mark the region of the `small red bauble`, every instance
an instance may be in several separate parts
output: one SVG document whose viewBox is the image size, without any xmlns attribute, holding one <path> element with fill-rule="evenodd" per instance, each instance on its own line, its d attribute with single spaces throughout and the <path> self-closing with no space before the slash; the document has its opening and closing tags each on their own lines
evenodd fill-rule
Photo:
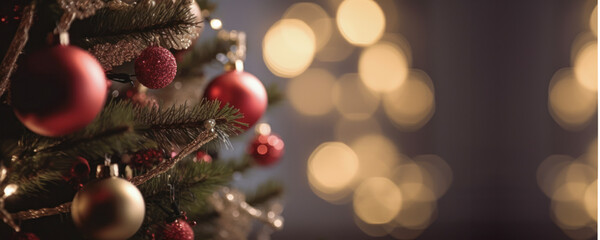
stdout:
<svg viewBox="0 0 600 240">
<path fill-rule="evenodd" d="M 83 183 L 87 181 L 89 177 L 90 171 L 90 167 L 88 162 L 85 158 L 81 157 L 77 157 L 74 162 L 73 162 L 69 171 L 64 176 L 63 174 L 63 179 L 68 182 L 72 185 L 77 189 L 79 189 L 83 187 Z"/>
<path fill-rule="evenodd" d="M 268 102 L 267 95 L 264 85 L 253 75 L 244 71 L 232 70 L 223 74 L 212 80 L 205 90 L 204 97 L 211 100 L 215 100 L 216 99 L 221 101 L 221 107 L 228 103 L 238 109 L 244 116 L 238 121 L 248 124 L 248 127 L 242 127 L 246 130 L 257 122 L 266 110 Z"/>
<path fill-rule="evenodd" d="M 284 143 L 282 139 L 278 136 L 274 134 L 270 134 L 266 135 L 259 134 L 254 138 L 249 147 L 248 151 L 257 164 L 265 166 L 270 165 L 276 163 L 284 153 Z"/>
<path fill-rule="evenodd" d="M 86 51 L 74 46 L 55 46 L 35 53 L 24 60 L 11 83 L 11 99 L 16 115 L 25 126 L 32 131 L 41 135 L 52 137 L 61 136 L 72 133 L 85 127 L 94 119 L 103 108 L 107 93 L 107 81 L 103 69 L 97 59 Z"/>
<path fill-rule="evenodd" d="M 24 232 L 18 232 L 14 234 L 11 239 L 14 240 L 40 240 L 40 238 L 36 235 L 34 233 Z"/>
<path fill-rule="evenodd" d="M 134 66 L 137 80 L 143 85 L 149 88 L 154 89 L 162 88 L 170 84 L 176 76 L 177 68 L 176 59 L 170 51 L 164 48 L 156 46 L 152 46 L 147 48 L 136 58 Z"/>
<path fill-rule="evenodd" d="M 162 239 L 175 240 L 193 240 L 194 238 L 194 233 L 192 228 L 191 227 L 185 220 L 181 219 L 178 219 L 173 222 L 169 223 L 167 223 L 162 233 L 163 237 Z"/>
<path fill-rule="evenodd" d="M 211 163 L 212 161 L 212 157 L 208 154 L 202 151 L 198 151 L 196 154 L 196 158 L 193 160 L 196 162 L 202 162 Z"/>
</svg>

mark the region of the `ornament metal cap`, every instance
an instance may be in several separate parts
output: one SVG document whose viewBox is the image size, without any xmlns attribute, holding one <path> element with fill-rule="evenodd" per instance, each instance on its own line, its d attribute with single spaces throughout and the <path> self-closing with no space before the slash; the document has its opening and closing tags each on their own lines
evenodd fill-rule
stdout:
<svg viewBox="0 0 600 240">
<path fill-rule="evenodd" d="M 111 159 L 107 156 L 105 160 L 104 165 L 97 165 L 96 178 L 100 179 L 104 178 L 113 177 L 118 177 L 119 173 L 119 171 L 118 164 L 114 163 L 111 164 Z"/>
<path fill-rule="evenodd" d="M 233 62 L 230 61 L 225 64 L 224 67 L 225 71 L 230 71 L 235 70 L 240 71 L 244 71 L 244 63 L 243 61 L 238 59 Z"/>
</svg>

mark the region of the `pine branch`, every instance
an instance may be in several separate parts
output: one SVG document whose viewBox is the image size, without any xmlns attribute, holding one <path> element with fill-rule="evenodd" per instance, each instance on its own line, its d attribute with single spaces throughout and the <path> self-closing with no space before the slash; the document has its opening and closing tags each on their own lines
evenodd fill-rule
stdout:
<svg viewBox="0 0 600 240">
<path fill-rule="evenodd" d="M 231 46 L 236 44 L 235 40 L 231 39 L 227 39 L 222 37 L 217 37 L 203 42 L 198 46 L 194 47 L 190 52 L 186 54 L 182 62 L 178 66 L 178 77 L 184 77 L 189 76 L 201 71 L 204 66 L 215 61 L 218 54 L 225 54 L 230 50 Z"/>
<path fill-rule="evenodd" d="M 195 140 L 204 130 L 203 122 L 209 119 L 216 119 L 216 129 L 222 139 L 240 132 L 239 123 L 235 120 L 241 117 L 237 110 L 228 106 L 219 109 L 219 101 L 201 101 L 198 105 L 191 107 L 184 105 L 171 107 L 163 111 L 157 108 L 138 106 L 128 101 L 118 101 L 114 100 L 109 103 L 94 121 L 83 130 L 61 138 L 46 138 L 27 131 L 16 149 L 7 155 L 13 156 L 17 159 L 11 166 L 11 173 L 8 179 L 8 183 L 18 183 L 22 186 L 19 194 L 31 194 L 44 191 L 46 184 L 60 180 L 61 175 L 69 169 L 76 157 L 81 156 L 89 161 L 90 166 L 94 166 L 102 162 L 106 154 L 115 155 L 151 148 L 159 146 L 166 150 L 175 145 L 185 145 Z"/>
<path fill-rule="evenodd" d="M 280 183 L 271 180 L 261 184 L 253 194 L 248 194 L 246 200 L 247 203 L 253 206 L 257 206 L 265 203 L 272 199 L 279 197 L 283 194 L 283 187 Z"/>
<path fill-rule="evenodd" d="M 171 49 L 186 49 L 199 34 L 199 22 L 196 22 L 196 17 L 190 10 L 192 0 L 178 0 L 174 1 L 154 1 L 154 6 L 145 1 L 133 5 L 125 4 L 114 4 L 97 11 L 95 15 L 85 19 L 73 22 L 70 32 L 72 43 L 88 50 L 97 57 L 103 66 L 107 70 L 131 60 L 139 55 L 143 49 L 152 45 L 156 45 Z"/>
<path fill-rule="evenodd" d="M 241 130 L 240 126 L 245 124 L 236 120 L 242 117 L 238 110 L 227 104 L 222 109 L 220 101 L 211 101 L 203 99 L 195 106 L 189 107 L 185 104 L 178 106 L 173 106 L 164 110 L 156 108 L 138 107 L 134 109 L 136 117 L 135 131 L 141 133 L 147 138 L 152 139 L 164 148 L 174 145 L 180 145 L 188 143 L 194 139 L 204 130 L 203 125 L 205 120 L 214 119 L 216 123 L 215 131 L 223 135 L 237 135 Z"/>
</svg>

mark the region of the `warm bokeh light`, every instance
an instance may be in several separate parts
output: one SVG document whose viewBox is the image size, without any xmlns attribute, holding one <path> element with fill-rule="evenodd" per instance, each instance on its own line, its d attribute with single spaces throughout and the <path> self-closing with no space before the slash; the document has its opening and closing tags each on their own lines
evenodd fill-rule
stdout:
<svg viewBox="0 0 600 240">
<path fill-rule="evenodd" d="M 343 60 L 347 58 L 353 51 L 356 47 L 347 42 L 341 34 L 337 31 L 332 31 L 330 38 L 326 45 L 318 51 L 315 57 L 317 60 L 325 62 L 338 62 Z M 336 24 L 334 19 L 329 19 L 325 20 L 323 19 L 319 21 L 327 22 L 335 28 Z"/>
<path fill-rule="evenodd" d="M 256 134 L 263 135 L 270 135 L 271 131 L 271 126 L 267 123 L 259 123 L 261 124 L 257 124 L 255 128 L 256 132 Z"/>
<path fill-rule="evenodd" d="M 349 185 L 354 179 L 358 171 L 359 161 L 357 156 L 349 146 L 339 142 L 325 142 L 317 147 L 309 157 L 307 173 L 310 181 L 312 176 L 311 186 L 323 193 L 335 193 L 348 187 Z"/>
<path fill-rule="evenodd" d="M 595 169 L 597 169 L 598 159 L 598 139 L 596 138 L 589 144 L 586 152 L 584 156 L 583 157 L 583 161 L 587 163 L 587 164 L 591 166 Z"/>
<path fill-rule="evenodd" d="M 358 156 L 359 162 L 359 169 L 357 179 L 365 179 L 373 177 L 390 177 L 394 166 L 401 162 L 402 158 L 393 142 L 384 136 L 371 134 L 360 137 L 351 143 L 350 146 Z"/>
<path fill-rule="evenodd" d="M 334 132 L 335 139 L 339 141 L 347 142 L 351 142 L 362 136 L 370 134 L 381 134 L 382 130 L 380 125 L 375 118 L 370 118 L 363 120 L 355 120 L 344 118 L 340 118 L 335 125 Z"/>
<path fill-rule="evenodd" d="M 403 201 L 402 211 L 396 216 L 395 221 L 397 223 L 401 226 L 405 228 L 412 229 L 423 229 L 429 226 L 434 219 L 434 215 L 436 208 L 436 202 L 434 201 L 426 202 L 428 201 Z"/>
<path fill-rule="evenodd" d="M 356 120 L 362 120 L 370 118 L 376 110 L 379 104 L 380 99 L 378 95 L 371 91 L 365 88 L 358 75 L 359 74 L 344 74 L 335 84 L 332 95 L 334 104 L 340 113 L 346 118 Z"/>
<path fill-rule="evenodd" d="M 565 155 L 551 155 L 544 160 L 538 167 L 536 176 L 538 184 L 540 188 L 548 197 L 552 197 L 556 191 L 563 181 L 559 177 L 574 159 L 572 157 Z"/>
<path fill-rule="evenodd" d="M 313 31 L 315 35 L 316 45 L 316 50 L 318 51 L 324 47 L 328 42 L 331 36 L 334 27 L 332 21 L 330 17 L 324 9 L 320 6 L 314 3 L 306 2 L 300 2 L 292 5 L 287 9 L 282 18 L 285 19 L 296 19 L 304 21 Z"/>
<path fill-rule="evenodd" d="M 598 91 L 598 56 L 597 41 L 593 41 L 586 44 L 579 50 L 575 58 L 574 63 L 574 69 L 575 75 L 577 80 L 582 86 L 591 91 Z"/>
<path fill-rule="evenodd" d="M 569 229 L 574 229 L 586 227 L 592 220 L 590 216 L 588 215 L 584 206 L 581 202 L 575 201 L 553 201 L 551 207 L 551 208 L 555 222 L 562 228 Z"/>
<path fill-rule="evenodd" d="M 597 106 L 597 96 L 595 92 L 590 91 L 577 82 L 577 81 L 571 68 L 567 68 L 559 70 L 555 73 L 550 83 L 549 90 L 549 101 L 548 101 L 550 113 L 557 123 L 567 130 L 577 130 L 586 126 L 594 115 L 595 115 Z"/>
<path fill-rule="evenodd" d="M 597 180 L 594 181 L 594 182 L 587 186 L 586 190 L 584 194 L 583 201 L 587 214 L 595 221 L 599 220 L 598 219 L 598 203 L 597 199 L 598 195 L 598 189 Z"/>
<path fill-rule="evenodd" d="M 389 222 L 394 219 L 400 210 L 402 205 L 402 194 L 395 184 L 389 179 L 381 177 L 365 179 L 357 188 L 354 193 L 353 202 L 354 210 L 357 216 L 363 221 L 370 224 L 383 224 Z"/>
<path fill-rule="evenodd" d="M 428 184 L 425 180 L 424 184 L 428 185 L 428 186 L 435 195 L 436 198 L 440 198 L 447 191 L 451 184 L 453 180 L 453 174 L 452 170 L 448 164 L 439 156 L 431 154 L 427 154 L 425 155 L 420 155 L 413 158 L 414 162 L 418 165 L 423 172 L 427 172 L 431 178 L 431 184 Z"/>
<path fill-rule="evenodd" d="M 268 31 L 265 36 L 263 42 L 263 58 L 267 66 L 272 73 L 278 76 L 288 78 L 297 76 L 306 70 L 312 62 L 316 48 L 316 43 L 315 36 L 312 30 L 307 24 L 300 20 L 294 19 L 282 19 L 274 24 Z"/>
<path fill-rule="evenodd" d="M 332 90 L 336 80 L 334 76 L 326 70 L 322 69 L 308 69 L 306 72 L 290 80 L 287 87 L 287 97 L 294 109 L 304 115 L 311 116 L 320 116 L 328 113 L 334 108 L 331 96 Z"/>
<path fill-rule="evenodd" d="M 598 29 L 598 25 L 597 6 L 595 6 L 590 17 L 590 28 L 592 33 L 596 36 L 597 36 Z"/>
<path fill-rule="evenodd" d="M 381 38 L 385 28 L 385 17 L 383 12 L 379 5 L 375 1 L 369 0 L 346 0 L 338 6 L 336 20 L 338 27 L 344 38 L 354 45 L 363 46 L 369 45 L 374 43 Z"/>
<path fill-rule="evenodd" d="M 3 198 L 6 198 L 14 194 L 17 190 L 18 189 L 18 185 L 14 184 L 9 184 L 7 185 L 6 185 L 3 192 L 4 192 Z"/>
<path fill-rule="evenodd" d="M 218 30 L 222 28 L 222 21 L 219 19 L 211 19 L 210 21 L 210 25 L 212 29 Z"/>
<path fill-rule="evenodd" d="M 388 92 L 396 90 L 407 78 L 409 71 L 409 65 L 405 54 L 400 48 L 392 43 L 382 41 L 370 46 L 363 50 L 359 58 L 358 69 L 361 79 L 366 86 L 370 89 L 377 92 Z"/>
<path fill-rule="evenodd" d="M 391 92 L 385 94 L 383 98 L 383 106 L 386 114 L 391 121 L 401 130 L 413 131 L 418 129 L 425 125 L 433 115 L 435 108 L 435 101 L 433 85 L 432 81 L 425 72 L 418 70 L 411 70 L 405 82 L 398 88 Z"/>
<path fill-rule="evenodd" d="M 370 224 L 366 223 L 359 218 L 358 216 L 354 216 L 354 220 L 356 225 L 366 234 L 372 237 L 382 237 L 388 234 L 388 230 L 383 226 L 385 225 L 377 224 Z"/>
</svg>

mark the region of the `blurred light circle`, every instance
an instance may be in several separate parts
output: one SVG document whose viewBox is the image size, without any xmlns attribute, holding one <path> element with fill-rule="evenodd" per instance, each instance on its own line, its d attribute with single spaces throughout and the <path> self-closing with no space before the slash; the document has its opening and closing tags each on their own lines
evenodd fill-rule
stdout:
<svg viewBox="0 0 600 240">
<path fill-rule="evenodd" d="M 313 31 L 315 35 L 316 45 L 316 50 L 318 51 L 326 45 L 330 38 L 332 33 L 333 25 L 327 12 L 320 6 L 314 3 L 306 2 L 300 2 L 292 5 L 287 9 L 282 18 L 285 19 L 296 19 L 304 21 Z"/>
<path fill-rule="evenodd" d="M 575 229 L 582 228 L 589 224 L 592 220 L 586 211 L 582 203 L 578 201 L 553 201 L 551 207 L 555 222 L 563 229 Z"/>
<path fill-rule="evenodd" d="M 280 77 L 289 78 L 297 76 L 306 70 L 312 62 L 316 48 L 315 35 L 309 26 L 302 21 L 295 19 L 282 19 L 274 24 L 267 32 L 263 41 L 263 58 L 267 66 L 272 73 Z"/>
<path fill-rule="evenodd" d="M 434 218 L 434 214 L 436 209 L 436 201 L 403 201 L 402 210 L 395 218 L 395 222 L 399 224 L 402 227 L 410 229 L 425 229 L 430 225 Z"/>
<path fill-rule="evenodd" d="M 340 118 L 335 125 L 334 132 L 335 139 L 339 141 L 346 142 L 351 142 L 359 138 L 364 135 L 373 134 L 381 134 L 382 132 L 380 125 L 375 118 L 370 118 L 362 120 L 355 120 L 344 118 Z"/>
<path fill-rule="evenodd" d="M 549 90 L 549 109 L 552 116 L 557 123 L 567 130 L 579 130 L 587 125 L 596 112 L 597 102 L 597 96 L 595 92 L 590 91 L 579 84 L 575 78 L 572 69 L 561 69 L 555 73 L 550 83 Z"/>
<path fill-rule="evenodd" d="M 409 70 L 409 65 L 406 56 L 399 47 L 389 42 L 379 42 L 370 46 L 363 50 L 359 58 L 358 69 L 361 79 L 368 88 L 376 92 L 388 92 L 393 91 L 402 85 L 408 76 Z"/>
<path fill-rule="evenodd" d="M 597 6 L 595 6 L 594 9 L 591 14 L 590 19 L 590 28 L 592 32 L 595 36 L 597 36 L 598 28 L 597 24 L 598 22 L 597 10 Z"/>
<path fill-rule="evenodd" d="M 287 96 L 295 110 L 304 115 L 311 116 L 317 116 L 324 115 L 330 112 L 334 107 L 331 97 L 331 93 L 336 80 L 334 76 L 326 70 L 314 68 L 315 69 L 309 69 L 305 72 L 289 81 L 287 88 Z"/>
<path fill-rule="evenodd" d="M 420 155 L 413 158 L 414 162 L 422 169 L 427 172 L 428 172 L 432 179 L 432 184 L 429 186 L 437 198 L 439 198 L 444 195 L 447 190 L 450 186 L 453 180 L 453 174 L 452 170 L 448 164 L 440 157 L 436 155 L 430 154 L 425 155 Z"/>
<path fill-rule="evenodd" d="M 597 54 L 598 50 L 596 41 L 594 41 L 586 44 L 579 50 L 575 58 L 574 65 L 574 70 L 577 81 L 584 87 L 589 90 L 594 92 L 598 90 L 598 56 Z"/>
<path fill-rule="evenodd" d="M 376 110 L 379 104 L 380 98 L 378 95 L 365 88 L 357 74 L 345 74 L 337 81 L 333 89 L 332 97 L 334 104 L 344 118 L 356 120 L 364 120 L 370 118 Z"/>
<path fill-rule="evenodd" d="M 418 129 L 425 125 L 433 115 L 435 108 L 435 99 L 434 95 L 433 84 L 430 78 L 425 72 L 418 70 L 412 70 L 409 74 L 405 82 L 398 88 L 393 91 L 386 93 L 383 97 L 383 105 L 385 112 L 388 117 L 400 130 L 413 131 Z"/>
<path fill-rule="evenodd" d="M 598 189 L 597 180 L 596 180 L 588 186 L 584 194 L 583 202 L 587 213 L 594 221 L 598 221 L 598 204 L 597 200 L 598 194 Z"/>
<path fill-rule="evenodd" d="M 357 188 L 354 193 L 353 202 L 354 210 L 357 216 L 363 221 L 370 224 L 384 224 L 394 219 L 400 210 L 402 205 L 402 196 L 400 191 L 392 181 L 386 178 L 380 177 L 375 177 L 364 180 Z"/>
<path fill-rule="evenodd" d="M 538 167 L 536 176 L 538 184 L 540 188 L 548 197 L 552 198 L 556 190 L 565 182 L 564 177 L 565 170 L 568 166 L 574 159 L 572 157 L 565 155 L 551 155 L 544 160 Z M 561 172 L 563 176 L 561 180 Z"/>
<path fill-rule="evenodd" d="M 308 170 L 307 174 L 315 179 L 312 183 L 314 187 L 324 193 L 334 193 L 347 187 L 352 182 L 358 171 L 359 161 L 357 156 L 349 146 L 339 142 L 325 142 L 317 147 L 310 156 L 308 162 Z"/>
<path fill-rule="evenodd" d="M 357 155 L 359 160 L 358 179 L 366 179 L 372 177 L 389 177 L 394 166 L 402 160 L 396 147 L 392 141 L 381 135 L 375 135 L 371 134 L 359 138 L 351 143 L 350 146 Z"/>
<path fill-rule="evenodd" d="M 337 12 L 336 21 L 340 31 L 346 40 L 355 45 L 364 46 L 372 44 L 381 38 L 385 28 L 385 17 L 383 12 L 379 5 L 375 1 L 369 0 L 346 0 L 339 5 Z"/>
<path fill-rule="evenodd" d="M 595 169 L 597 169 L 598 159 L 598 139 L 596 138 L 589 144 L 586 152 L 584 156 L 583 155 L 584 160 L 587 164 L 591 166 Z"/>
<path fill-rule="evenodd" d="M 343 60 L 347 58 L 353 51 L 355 47 L 346 41 L 342 35 L 337 31 L 332 31 L 330 38 L 326 45 L 318 51 L 315 57 L 317 59 L 324 62 L 338 62 Z M 333 26 L 336 24 L 334 19 L 322 19 L 317 21 L 325 23 L 322 24 L 329 24 Z"/>
<path fill-rule="evenodd" d="M 564 182 L 562 185 L 555 190 L 551 198 L 555 201 L 561 201 L 565 202 L 572 201 L 577 201 L 583 199 L 583 197 L 588 186 L 588 185 L 582 182 Z"/>
<path fill-rule="evenodd" d="M 318 197 L 330 203 L 337 204 L 345 204 L 350 203 L 353 190 L 353 188 L 348 187 L 340 189 L 332 190 L 328 188 L 322 186 L 320 182 L 316 180 L 316 179 L 310 171 L 307 175 L 310 188 Z"/>
<path fill-rule="evenodd" d="M 355 223 L 358 227 L 360 229 L 366 234 L 372 237 L 382 237 L 388 234 L 388 230 L 383 226 L 385 225 L 375 224 L 370 224 L 366 223 L 356 216 L 354 216 L 354 221 Z"/>
</svg>

